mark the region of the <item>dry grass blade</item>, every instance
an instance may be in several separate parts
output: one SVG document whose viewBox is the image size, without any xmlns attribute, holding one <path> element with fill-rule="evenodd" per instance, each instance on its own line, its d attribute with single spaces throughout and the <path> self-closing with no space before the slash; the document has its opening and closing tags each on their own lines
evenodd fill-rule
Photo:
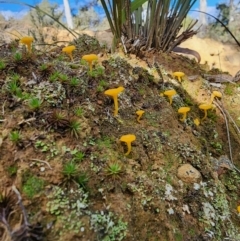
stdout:
<svg viewBox="0 0 240 241">
<path fill-rule="evenodd" d="M 232 151 L 231 142 L 229 130 L 229 125 L 228 120 L 225 113 L 224 109 L 220 106 L 219 102 L 215 101 L 214 102 L 214 103 L 219 109 L 222 113 L 224 117 L 226 126 L 227 134 L 229 149 L 229 154 L 231 162 L 233 163 Z"/>
</svg>

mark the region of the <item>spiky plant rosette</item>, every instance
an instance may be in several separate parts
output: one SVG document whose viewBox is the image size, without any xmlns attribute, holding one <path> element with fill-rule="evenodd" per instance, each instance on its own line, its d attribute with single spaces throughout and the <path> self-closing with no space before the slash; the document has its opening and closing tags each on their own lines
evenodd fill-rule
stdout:
<svg viewBox="0 0 240 241">
<path fill-rule="evenodd" d="M 168 0 L 164 1 L 154 0 L 137 0 L 133 1 L 127 0 L 113 0 L 111 1 L 101 0 L 105 12 L 111 28 L 114 37 L 113 44 L 113 48 L 115 48 L 117 44 L 121 42 L 126 47 L 125 51 L 134 52 L 141 50 L 150 50 L 153 48 L 167 52 L 171 51 L 181 43 L 197 33 L 193 28 L 197 22 L 197 20 L 189 24 L 186 29 L 181 34 L 180 32 L 183 22 L 191 8 L 196 1 L 197 0 Z M 142 7 L 145 2 L 147 2 L 147 6 Z"/>
</svg>

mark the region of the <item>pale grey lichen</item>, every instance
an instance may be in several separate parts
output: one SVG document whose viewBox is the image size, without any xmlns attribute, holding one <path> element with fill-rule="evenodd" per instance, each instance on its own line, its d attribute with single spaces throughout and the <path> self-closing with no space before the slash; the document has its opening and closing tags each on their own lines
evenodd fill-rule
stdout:
<svg viewBox="0 0 240 241">
<path fill-rule="evenodd" d="M 79 188 L 75 190 L 71 190 L 63 189 L 57 186 L 53 186 L 51 193 L 47 196 L 48 200 L 46 207 L 46 211 L 53 215 L 57 216 L 57 222 L 62 228 L 59 234 L 62 234 L 67 231 L 72 231 L 76 233 L 80 232 L 84 229 L 84 225 L 80 218 L 84 213 L 85 215 L 85 210 L 88 206 L 88 195 L 83 189 Z"/>
<path fill-rule="evenodd" d="M 113 241 L 117 240 L 120 241 L 124 239 L 126 235 L 127 231 L 127 223 L 122 221 L 120 217 L 120 220 L 114 213 L 106 211 L 107 212 L 101 211 L 91 215 L 90 224 L 91 222 L 91 229 L 93 229 L 97 234 L 99 239 L 103 241 Z"/>
<path fill-rule="evenodd" d="M 53 106 L 60 106 L 63 102 L 63 101 L 66 97 L 66 93 L 65 89 L 60 82 L 56 81 L 56 82 L 43 81 L 33 87 L 31 95 L 32 94 L 33 94 L 42 100 L 46 101 L 47 102 Z"/>
</svg>

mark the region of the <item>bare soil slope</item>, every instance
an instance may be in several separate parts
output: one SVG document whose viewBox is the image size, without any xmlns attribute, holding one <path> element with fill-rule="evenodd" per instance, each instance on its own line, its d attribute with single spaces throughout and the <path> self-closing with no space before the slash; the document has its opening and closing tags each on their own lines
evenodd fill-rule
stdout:
<svg viewBox="0 0 240 241">
<path fill-rule="evenodd" d="M 204 112 L 198 108 L 201 102 L 209 102 L 212 90 L 217 90 L 223 93 L 223 105 L 230 113 L 234 112 L 234 120 L 239 126 L 240 107 L 231 108 L 239 94 L 239 81 L 233 85 L 224 84 L 218 89 L 200 76 L 206 72 L 196 62 L 175 54 L 146 54 L 144 61 L 132 56 L 124 56 L 120 51 L 112 55 L 106 52 L 96 39 L 83 34 L 76 41 L 64 44 L 76 44 L 76 49 L 73 53 L 73 63 L 62 51 L 62 46 L 51 47 L 28 53 L 25 48 L 16 41 L 1 45 L 0 98 L 1 107 L 0 118 L 0 186 L 2 186 L 0 204 L 0 220 L 3 224 L 0 229 L 0 237 L 4 240 L 13 240 L 11 236 L 19 240 L 29 237 L 33 240 L 83 241 L 207 241 L 240 240 L 240 219 L 238 209 L 240 197 L 240 174 L 239 132 L 230 124 L 228 133 L 224 117 L 218 108 L 211 108 L 204 119 Z M 112 98 L 105 95 L 105 90 L 124 86 L 124 90 L 118 97 L 119 110 L 118 115 L 113 116 L 114 104 Z M 88 64 L 80 61 L 81 56 L 91 53 L 99 54 L 99 58 L 90 72 Z M 125 155 L 129 147 L 119 139 L 125 134 L 134 134 L 136 139 L 131 145 L 130 155 Z M 182 70 L 186 75 L 181 82 L 173 78 L 172 71 Z M 183 115 L 178 113 L 179 107 L 190 106 L 190 111 L 184 121 Z M 172 89 L 176 91 L 172 104 L 164 92 Z M 22 207 L 16 195 L 11 189 L 12 185 L 16 186 L 22 197 Z M 137 122 L 136 110 L 145 110 L 143 117 Z M 190 81 L 187 76 L 197 75 L 195 82 Z M 159 68 L 152 66 L 154 58 Z M 231 140 L 231 157 L 229 147 L 229 136 Z"/>
</svg>

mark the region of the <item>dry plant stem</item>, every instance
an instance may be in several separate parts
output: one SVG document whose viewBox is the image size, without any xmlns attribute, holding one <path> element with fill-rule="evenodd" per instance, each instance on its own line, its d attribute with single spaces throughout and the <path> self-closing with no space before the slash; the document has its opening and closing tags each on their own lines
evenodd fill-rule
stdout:
<svg viewBox="0 0 240 241">
<path fill-rule="evenodd" d="M 239 133 L 237 134 L 240 134 L 240 130 L 236 123 L 233 119 L 232 117 L 227 110 L 226 110 L 221 102 L 217 100 L 215 100 L 219 105 L 220 106 L 223 108 L 225 113 L 233 124 L 233 126 L 237 129 L 235 130 Z"/>
<path fill-rule="evenodd" d="M 121 40 L 124 50 L 125 54 L 127 54 L 127 50 L 124 42 L 124 37 L 122 35 Z"/>
<path fill-rule="evenodd" d="M 0 122 L 5 122 L 6 120 L 7 119 L 3 119 L 1 120 L 0 118 Z"/>
<path fill-rule="evenodd" d="M 49 168 L 50 169 L 52 170 L 53 169 L 48 162 L 43 160 L 37 159 L 30 159 L 33 161 L 37 161 L 43 163 L 45 163 Z"/>
<path fill-rule="evenodd" d="M 214 103 L 219 109 L 222 113 L 224 117 L 227 131 L 227 135 L 229 148 L 229 152 L 231 163 L 233 163 L 232 153 L 231 144 L 230 135 L 229 131 L 228 122 L 224 109 L 220 106 L 218 101 L 214 101 Z"/>
<path fill-rule="evenodd" d="M 5 100 L 2 106 L 2 113 L 3 117 L 5 115 L 5 111 L 4 107 L 5 109 L 6 100 Z"/>
<path fill-rule="evenodd" d="M 36 120 L 36 118 L 34 117 L 31 118 L 28 118 L 30 119 L 20 121 L 18 124 L 19 125 L 26 123 L 30 124 L 28 123 Z"/>
<path fill-rule="evenodd" d="M 233 125 L 236 129 L 238 133 L 239 134 L 240 134 L 240 130 L 237 125 L 235 121 L 234 121 L 232 117 L 226 109 L 225 112 L 229 119 L 232 121 Z"/>
<path fill-rule="evenodd" d="M 0 227 L 2 227 L 5 231 L 2 237 L 2 239 L 3 241 L 7 241 L 12 239 L 11 229 L 7 221 L 3 216 L 1 222 L 3 223 L 0 223 Z"/>
<path fill-rule="evenodd" d="M 15 186 L 14 184 L 12 187 L 13 192 L 14 191 L 18 198 L 18 204 L 20 207 L 22 211 L 23 215 L 24 224 L 27 226 L 29 226 L 29 224 L 27 220 L 27 214 L 25 209 L 22 203 L 22 198 L 19 192 Z"/>
</svg>

